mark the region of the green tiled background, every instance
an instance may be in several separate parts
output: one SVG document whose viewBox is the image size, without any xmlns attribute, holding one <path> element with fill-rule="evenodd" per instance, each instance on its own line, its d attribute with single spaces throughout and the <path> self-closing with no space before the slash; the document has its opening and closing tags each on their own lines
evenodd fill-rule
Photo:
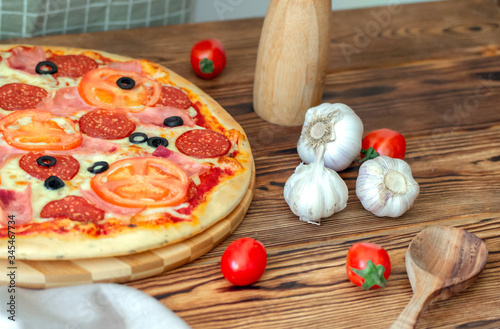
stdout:
<svg viewBox="0 0 500 329">
<path fill-rule="evenodd" d="M 0 0 L 0 39 L 27 37 L 43 35 L 100 31 L 185 23 L 188 15 L 191 10 L 193 0 Z"/>
</svg>

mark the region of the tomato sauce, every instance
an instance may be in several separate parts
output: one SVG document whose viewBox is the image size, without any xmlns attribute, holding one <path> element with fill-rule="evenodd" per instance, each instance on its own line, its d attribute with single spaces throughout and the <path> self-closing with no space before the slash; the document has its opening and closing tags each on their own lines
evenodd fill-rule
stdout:
<svg viewBox="0 0 500 329">
<path fill-rule="evenodd" d="M 93 55 L 104 63 L 109 63 L 114 62 L 113 60 L 98 53 L 92 52 Z"/>
<path fill-rule="evenodd" d="M 68 233 L 71 229 L 66 226 L 64 222 L 68 222 L 68 219 L 54 219 L 56 220 L 40 223 L 31 223 L 23 226 L 22 230 L 18 230 L 17 227 L 14 231 L 16 236 L 28 236 L 34 233 L 41 234 L 54 232 L 58 235 L 62 235 Z M 4 227 L 0 229 L 0 238 L 4 238 L 8 237 L 8 227 Z M 10 231 L 12 232 L 12 228 Z"/>
<path fill-rule="evenodd" d="M 209 129 L 210 129 L 210 127 L 207 123 L 204 116 L 202 115 L 200 111 L 200 107 L 202 106 L 200 102 L 194 102 L 196 103 L 192 103 L 193 108 L 196 110 L 197 114 L 194 118 L 196 125 Z"/>
<path fill-rule="evenodd" d="M 200 183 L 197 187 L 197 193 L 196 197 L 191 200 L 189 205 L 185 208 L 178 209 L 177 212 L 186 215 L 191 213 L 195 207 L 199 205 L 201 201 L 202 202 L 206 200 L 206 193 L 209 191 L 219 183 L 220 179 L 224 172 L 220 168 L 212 167 L 211 166 L 210 170 L 200 175 Z"/>
</svg>

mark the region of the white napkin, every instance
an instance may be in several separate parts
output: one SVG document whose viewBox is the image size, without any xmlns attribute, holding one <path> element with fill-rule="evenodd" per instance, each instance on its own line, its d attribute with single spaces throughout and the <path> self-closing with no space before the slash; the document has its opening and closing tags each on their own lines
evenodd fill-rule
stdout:
<svg viewBox="0 0 500 329">
<path fill-rule="evenodd" d="M 8 319 L 11 315 L 7 311 L 10 294 L 5 286 L 0 286 L 0 328 L 7 329 L 123 329 L 191 329 L 186 323 L 160 302 L 148 295 L 136 289 L 127 286 L 116 284 L 93 284 L 40 290 L 25 289 L 16 287 L 15 296 L 15 322 Z"/>
</svg>

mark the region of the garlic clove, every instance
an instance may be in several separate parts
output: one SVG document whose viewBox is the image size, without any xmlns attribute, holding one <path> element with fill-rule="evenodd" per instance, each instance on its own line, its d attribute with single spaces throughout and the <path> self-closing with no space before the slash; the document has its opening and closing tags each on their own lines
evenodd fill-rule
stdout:
<svg viewBox="0 0 500 329">
<path fill-rule="evenodd" d="M 305 222 L 319 225 L 321 218 L 326 218 L 342 210 L 346 207 L 348 196 L 348 190 L 346 184 L 335 171 L 324 167 L 323 159 L 324 147 L 321 146 L 319 154 L 313 164 L 307 165 L 301 163 L 296 169 L 293 175 L 287 181 L 284 188 L 284 196 L 285 200 L 294 214 L 298 216 L 300 220 Z"/>
<path fill-rule="evenodd" d="M 325 103 L 312 108 L 306 112 L 304 125 L 298 143 L 297 148 L 300 158 L 306 163 L 312 163 L 315 158 L 316 151 L 321 145 L 326 147 L 326 151 L 324 157 L 324 162 L 325 166 L 336 171 L 341 171 L 348 167 L 360 153 L 363 133 L 363 125 L 360 119 L 351 108 L 344 104 L 338 103 L 333 104 Z"/>
<path fill-rule="evenodd" d="M 418 183 L 413 178 L 410 167 L 405 161 L 384 156 L 380 156 L 376 158 L 365 162 L 361 165 L 356 183 L 356 194 L 365 209 L 380 217 L 398 217 L 402 215 L 412 206 L 420 191 Z"/>
</svg>

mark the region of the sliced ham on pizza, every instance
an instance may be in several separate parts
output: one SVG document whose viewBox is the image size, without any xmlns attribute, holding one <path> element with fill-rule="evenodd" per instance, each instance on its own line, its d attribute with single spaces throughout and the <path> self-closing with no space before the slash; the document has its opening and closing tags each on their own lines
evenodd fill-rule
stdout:
<svg viewBox="0 0 500 329">
<path fill-rule="evenodd" d="M 16 232 L 17 258 L 44 260 L 90 258 L 130 254 L 179 242 L 208 228 L 229 214 L 238 204 L 248 188 L 253 168 L 252 154 L 244 131 L 221 106 L 191 83 L 166 68 L 148 61 L 129 58 L 93 50 L 17 45 L 0 48 L 0 256 L 7 258 L 8 230 Z M 8 225 L 9 215 L 15 219 L 15 225 Z"/>
</svg>

